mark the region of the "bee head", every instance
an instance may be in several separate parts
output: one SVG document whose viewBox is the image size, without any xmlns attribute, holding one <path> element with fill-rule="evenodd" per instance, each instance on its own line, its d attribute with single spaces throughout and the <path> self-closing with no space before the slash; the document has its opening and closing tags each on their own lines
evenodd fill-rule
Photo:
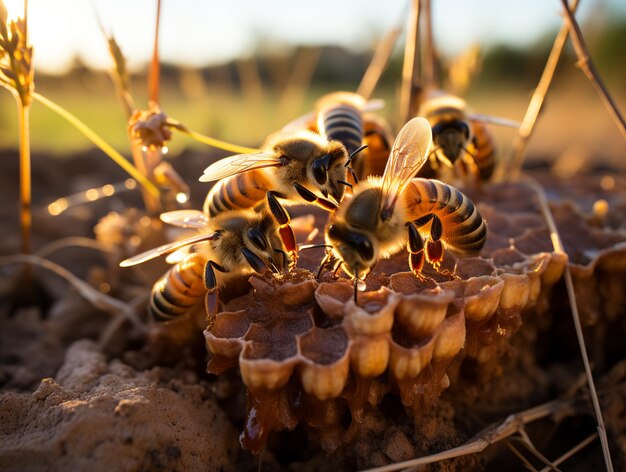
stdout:
<svg viewBox="0 0 626 472">
<path fill-rule="evenodd" d="M 335 222 L 328 226 L 326 232 L 326 242 L 332 246 L 334 252 L 343 262 L 343 268 L 349 275 L 356 279 L 363 280 L 375 266 L 378 258 L 378 251 L 377 242 L 365 233 L 348 227 L 345 223 Z"/>
<path fill-rule="evenodd" d="M 289 261 L 278 232 L 277 227 L 273 220 L 270 216 L 265 216 L 257 223 L 250 226 L 244 231 L 243 240 L 245 248 L 248 252 L 257 257 L 254 260 L 257 266 L 264 266 L 274 272 L 278 272 L 287 266 Z M 252 267 L 257 270 L 247 255 L 246 258 Z"/>
<path fill-rule="evenodd" d="M 453 163 L 461 156 L 462 150 L 466 147 L 470 137 L 470 128 L 466 121 L 456 119 L 439 123 L 433 126 L 432 130 L 433 134 L 433 140 L 435 145 L 441 148 L 445 156 Z"/>
<path fill-rule="evenodd" d="M 313 158 L 309 167 L 309 179 L 312 185 L 317 188 L 326 197 L 329 195 L 338 203 L 342 200 L 345 189 L 345 184 L 341 183 L 346 180 L 346 170 L 345 165 L 348 160 L 348 155 L 344 146 L 339 141 L 330 141 L 324 149 L 322 154 Z"/>
</svg>

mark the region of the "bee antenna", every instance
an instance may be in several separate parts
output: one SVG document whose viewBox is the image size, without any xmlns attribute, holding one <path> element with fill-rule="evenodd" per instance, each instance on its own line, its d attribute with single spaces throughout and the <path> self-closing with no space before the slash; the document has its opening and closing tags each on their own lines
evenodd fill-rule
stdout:
<svg viewBox="0 0 626 472">
<path fill-rule="evenodd" d="M 337 183 L 340 184 L 344 185 L 350 188 L 353 188 L 353 185 L 347 182 L 342 180 L 338 180 Z M 350 170 L 352 170 L 351 167 Z"/>
<path fill-rule="evenodd" d="M 313 249 L 318 248 L 332 248 L 332 246 L 331 245 L 323 244 L 316 244 L 312 245 L 303 245 L 298 248 L 298 251 Z"/>
<path fill-rule="evenodd" d="M 349 158 L 346 164 L 345 165 L 347 168 L 356 155 L 368 147 L 366 144 L 361 146 L 352 152 L 349 156 Z"/>
</svg>

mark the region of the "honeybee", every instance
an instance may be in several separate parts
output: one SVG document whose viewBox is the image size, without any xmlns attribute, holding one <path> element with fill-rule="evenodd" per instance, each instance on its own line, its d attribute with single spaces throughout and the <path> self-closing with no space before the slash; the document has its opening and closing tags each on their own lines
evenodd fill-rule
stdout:
<svg viewBox="0 0 626 472">
<path fill-rule="evenodd" d="M 449 173 L 467 183 L 476 183 L 489 180 L 493 173 L 496 165 L 496 151 L 492 136 L 485 124 L 489 123 L 513 127 L 518 127 L 519 123 L 511 120 L 472 113 L 468 111 L 465 101 L 460 98 L 442 91 L 437 90 L 429 92 L 417 114 L 426 118 L 432 126 L 433 146 L 429 155 L 429 166 L 422 168 L 421 177 L 438 177 L 448 180 Z"/>
<path fill-rule="evenodd" d="M 349 184 L 345 181 L 349 156 L 344 146 L 338 141 L 330 141 L 318 134 L 308 131 L 300 131 L 288 133 L 278 133 L 269 137 L 263 147 L 264 151 L 256 153 L 234 155 L 220 160 L 208 167 L 200 178 L 202 182 L 218 181 L 209 192 L 204 203 L 203 210 L 206 215 L 213 217 L 228 211 L 239 209 L 254 209 L 258 211 L 266 207 L 266 203 L 279 225 L 279 232 L 288 251 L 295 262 L 297 250 L 289 215 L 278 199 L 286 199 L 294 202 L 301 201 L 316 204 L 330 211 L 336 209 L 344 194 L 345 186 Z M 316 192 L 322 193 L 323 197 L 318 196 Z"/>
<path fill-rule="evenodd" d="M 327 94 L 317 101 L 314 111 L 302 116 L 286 125 L 282 130 L 291 130 L 304 128 L 318 133 L 330 140 L 335 140 L 342 143 L 350 156 L 350 167 L 354 170 L 351 174 L 355 182 L 371 173 L 372 167 L 376 168 L 376 163 L 385 162 L 390 150 L 391 134 L 386 124 L 381 118 L 368 112 L 377 110 L 385 104 L 382 100 L 372 100 L 368 101 L 359 94 L 342 91 Z"/>
<path fill-rule="evenodd" d="M 121 262 L 120 267 L 133 266 L 166 254 L 184 250 L 188 254 L 163 275 L 154 285 L 151 292 L 149 307 L 156 320 L 165 321 L 184 314 L 204 298 L 207 315 L 207 321 L 211 322 L 217 311 L 218 303 L 218 288 L 230 278 L 253 273 L 262 273 L 268 270 L 277 273 L 287 265 L 287 255 L 278 232 L 278 227 L 274 218 L 266 212 L 259 213 L 248 210 L 231 211 L 209 219 L 204 212 L 194 210 L 179 210 L 161 214 L 161 220 L 178 227 L 199 229 L 200 234 L 147 251 Z"/>
<path fill-rule="evenodd" d="M 486 240 L 486 224 L 471 200 L 454 187 L 438 181 L 413 177 L 426 161 L 432 140 L 431 127 L 426 119 L 419 117 L 411 120 L 402 128 L 394 143 L 382 177 L 371 177 L 355 186 L 352 194 L 345 197 L 337 211 L 331 214 L 325 230 L 325 239 L 330 251 L 322 264 L 322 268 L 331 260 L 337 261 L 336 269 L 341 265 L 344 271 L 354 279 L 355 287 L 354 297 L 356 302 L 358 283 L 366 277 L 376 264 L 379 258 L 386 258 L 406 247 L 409 253 L 409 265 L 416 277 L 424 277 L 421 272 L 426 260 L 438 271 L 446 249 L 460 256 L 474 255 L 480 252 Z"/>
</svg>

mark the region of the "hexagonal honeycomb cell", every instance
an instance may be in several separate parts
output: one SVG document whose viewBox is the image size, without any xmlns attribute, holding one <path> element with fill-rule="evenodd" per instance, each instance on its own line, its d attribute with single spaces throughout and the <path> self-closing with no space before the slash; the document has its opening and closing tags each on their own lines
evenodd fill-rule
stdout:
<svg viewBox="0 0 626 472">
<path fill-rule="evenodd" d="M 358 294 L 358 304 L 354 303 L 352 282 L 326 273 L 317 281 L 313 275 L 323 255 L 322 249 L 302 252 L 297 271 L 277 277 L 251 277 L 253 292 L 229 301 L 204 334 L 211 356 L 207 371 L 217 374 L 237 364 L 248 393 L 247 417 L 241 439 L 242 445 L 258 453 L 273 430 L 292 429 L 301 421 L 326 450 L 335 449 L 352 438 L 368 410 L 376 408 L 386 395 L 398 396 L 407 413 L 417 419 L 430 409 L 443 391 L 453 386 L 465 358 L 487 371 L 522 325 L 528 312 L 547 317 L 552 287 L 561 279 L 568 257 L 553 251 L 551 238 L 534 189 L 523 183 L 487 186 L 472 196 L 488 225 L 488 239 L 480 257 L 458 259 L 446 253 L 441 273 L 426 269 L 423 281 L 408 271 L 407 254 L 401 253 L 381 262 L 366 280 L 366 290 Z M 625 237 L 621 229 L 595 228 L 574 209 L 558 206 L 553 208 L 558 225 L 579 221 L 574 235 L 562 235 L 567 249 L 573 251 L 575 264 L 580 260 L 592 269 L 626 271 L 623 254 Z M 324 236 L 314 229 L 324 227 L 325 215 L 306 207 L 300 210 L 315 215 L 302 219 L 302 225 L 294 223 L 299 241 L 321 243 Z M 577 254 L 577 244 L 595 253 Z"/>
</svg>

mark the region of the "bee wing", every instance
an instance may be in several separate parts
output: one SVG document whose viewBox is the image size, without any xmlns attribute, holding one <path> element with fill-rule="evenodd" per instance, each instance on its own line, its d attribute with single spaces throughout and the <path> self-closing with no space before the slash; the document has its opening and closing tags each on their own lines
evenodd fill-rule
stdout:
<svg viewBox="0 0 626 472">
<path fill-rule="evenodd" d="M 385 101 L 382 99 L 371 99 L 366 103 L 362 110 L 364 112 L 371 112 L 376 111 L 382 109 L 385 105 Z"/>
<path fill-rule="evenodd" d="M 161 246 L 147 251 L 125 260 L 120 263 L 120 267 L 127 267 L 139 264 L 144 262 L 172 252 L 189 245 L 204 241 L 213 240 L 219 237 L 219 233 L 206 233 L 187 238 L 182 240 L 167 244 Z"/>
<path fill-rule="evenodd" d="M 202 182 L 208 182 L 215 181 L 237 174 L 251 170 L 267 167 L 276 167 L 281 165 L 276 154 L 269 152 L 257 152 L 257 153 L 233 155 L 222 159 L 214 163 L 204 170 L 203 175 L 198 179 Z"/>
<path fill-rule="evenodd" d="M 309 129 L 309 124 L 314 123 L 317 115 L 315 111 L 310 112 L 298 117 L 291 121 L 281 128 L 280 133 L 290 133 L 301 130 L 305 129 Z"/>
<path fill-rule="evenodd" d="M 521 126 L 521 122 L 504 118 L 487 115 L 472 113 L 468 113 L 467 117 L 470 121 L 474 121 L 491 124 L 503 126 L 507 127 L 518 128 Z"/>
<path fill-rule="evenodd" d="M 167 224 L 184 228 L 196 228 L 201 229 L 207 227 L 209 219 L 206 214 L 201 211 L 195 210 L 178 210 L 160 214 L 160 219 Z"/>
<path fill-rule="evenodd" d="M 426 161 L 432 140 L 432 131 L 429 123 L 425 118 L 417 117 L 406 123 L 399 133 L 394 142 L 383 176 L 380 214 L 389 214 L 394 208 L 399 196 Z"/>
</svg>

